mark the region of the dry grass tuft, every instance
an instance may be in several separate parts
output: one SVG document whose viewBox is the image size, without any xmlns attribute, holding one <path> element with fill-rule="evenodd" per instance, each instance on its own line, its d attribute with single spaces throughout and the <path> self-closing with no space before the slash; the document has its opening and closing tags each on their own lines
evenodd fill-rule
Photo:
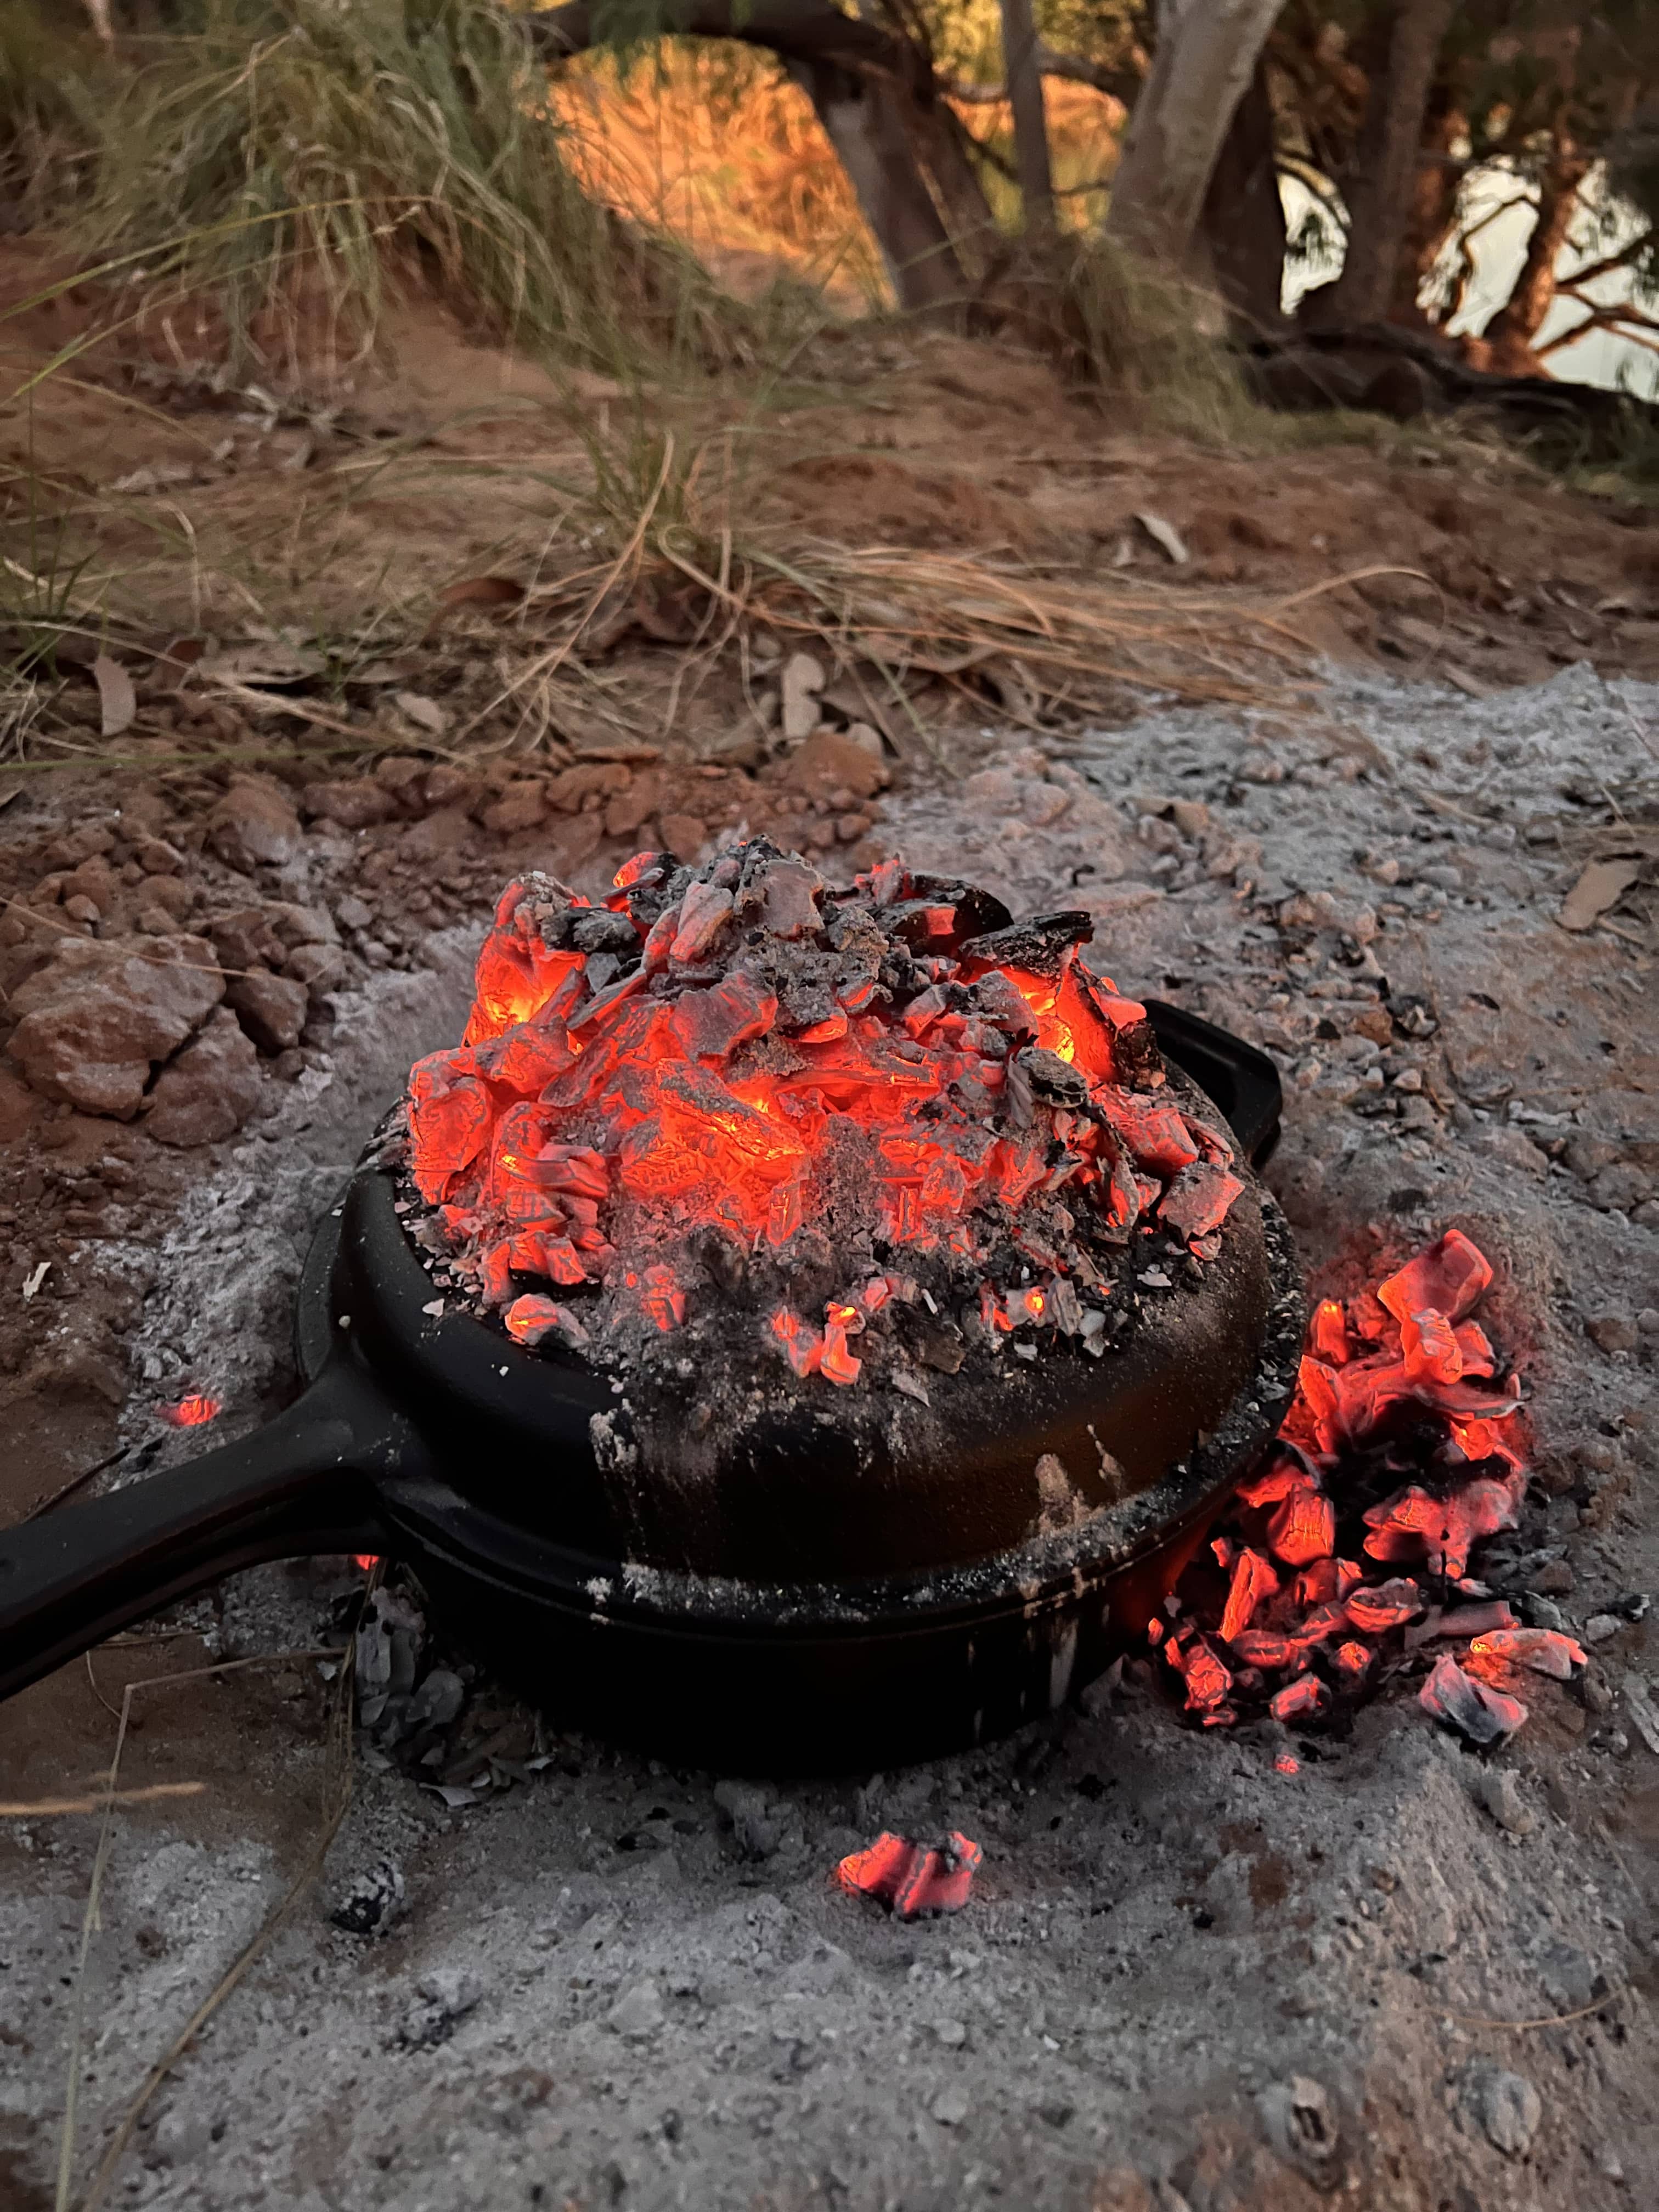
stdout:
<svg viewBox="0 0 1659 2212">
<path fill-rule="evenodd" d="M 80 234 L 114 277 L 111 309 L 179 366 L 227 360 L 295 379 L 340 372 L 374 345 L 389 303 L 400 293 L 434 295 L 499 339 L 617 373 L 668 359 L 713 368 L 753 357 L 766 343 L 764 320 L 726 296 L 683 246 L 590 199 L 567 161 L 568 132 L 547 100 L 544 80 L 509 19 L 482 0 L 410 0 L 406 9 L 338 8 L 330 0 L 211 0 L 200 33 L 152 43 L 137 64 L 73 88 L 93 143 Z"/>
</svg>

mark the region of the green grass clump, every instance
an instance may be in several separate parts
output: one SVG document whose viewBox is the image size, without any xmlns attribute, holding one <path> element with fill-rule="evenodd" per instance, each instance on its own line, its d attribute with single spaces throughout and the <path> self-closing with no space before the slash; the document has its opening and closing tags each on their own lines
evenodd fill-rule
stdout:
<svg viewBox="0 0 1659 2212">
<path fill-rule="evenodd" d="M 234 364 L 298 370 L 345 363 L 373 347 L 391 301 L 410 289 L 438 296 L 494 337 L 618 373 L 666 354 L 717 364 L 744 357 L 757 343 L 763 319 L 727 298 L 682 247 L 594 203 L 571 176 L 539 70 L 509 17 L 480 0 L 389 0 L 342 8 L 332 0 L 208 0 L 198 30 L 134 50 L 103 85 L 90 188 L 79 227 L 100 263 L 145 257 L 122 275 L 121 307 L 193 358 L 216 350 Z"/>
</svg>

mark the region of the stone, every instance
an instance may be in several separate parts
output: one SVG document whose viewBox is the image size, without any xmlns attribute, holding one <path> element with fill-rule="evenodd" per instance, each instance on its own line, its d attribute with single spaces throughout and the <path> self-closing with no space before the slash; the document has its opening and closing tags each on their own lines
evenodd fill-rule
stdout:
<svg viewBox="0 0 1659 2212">
<path fill-rule="evenodd" d="M 157 836 L 146 836 L 134 848 L 134 857 L 142 872 L 148 876 L 174 876 L 183 868 L 184 858 L 181 853 L 166 839 Z"/>
<path fill-rule="evenodd" d="M 196 2163 L 207 2153 L 211 2142 L 211 2128 L 206 2115 L 193 2103 L 182 2101 L 168 2107 L 159 2118 L 150 2136 L 152 2151 L 158 2162 L 171 2166 L 188 2166 Z"/>
<path fill-rule="evenodd" d="M 708 836 L 707 826 L 701 818 L 688 814 L 668 813 L 659 816 L 659 825 L 663 848 L 689 863 L 695 861 Z"/>
<path fill-rule="evenodd" d="M 264 909 L 271 927 L 283 946 L 291 949 L 301 945 L 337 943 L 337 933 L 332 918 L 325 907 L 306 907 L 290 902 L 276 901 L 269 902 Z"/>
<path fill-rule="evenodd" d="M 1542 2118 L 1541 2100 L 1530 2081 L 1488 2060 L 1476 2060 L 1464 2069 L 1460 2089 L 1459 2112 L 1472 2132 L 1477 2130 L 1500 2152 L 1511 2158 L 1525 2153 L 1536 2134 Z"/>
<path fill-rule="evenodd" d="M 618 1999 L 607 2015 L 606 2023 L 614 2032 L 629 2039 L 643 2039 L 656 2034 L 665 2024 L 665 2014 L 662 1996 L 655 1982 L 647 1977 L 631 1985 Z"/>
<path fill-rule="evenodd" d="M 972 2102 L 964 2087 L 954 2083 L 939 2093 L 933 2100 L 931 2110 L 933 2118 L 944 2126 L 959 2126 L 968 2118 Z"/>
<path fill-rule="evenodd" d="M 554 778 L 546 791 L 547 805 L 554 811 L 569 813 L 579 812 L 590 799 L 599 803 L 629 788 L 633 774 L 625 763 L 585 763 L 567 769 Z"/>
<path fill-rule="evenodd" d="M 153 1066 L 185 1041 L 224 996 L 224 982 L 210 944 L 199 936 L 180 936 L 152 940 L 133 951 L 83 942 L 64 946 L 57 957 L 17 988 L 11 1004 L 21 1014 L 9 1048 L 31 1087 L 47 1097 L 67 1102 L 86 1112 L 130 1120 L 140 1109 Z"/>
<path fill-rule="evenodd" d="M 1340 2152 L 1340 2135 L 1338 2116 L 1325 2087 L 1311 2077 L 1297 2075 L 1270 2085 L 1257 2100 L 1264 2131 L 1279 2155 L 1311 2179 L 1321 2179 L 1333 2175 Z"/>
<path fill-rule="evenodd" d="M 328 820 L 346 830 L 356 830 L 380 825 L 398 816 L 401 811 L 395 793 L 370 776 L 321 781 L 306 786 L 301 799 L 307 816 Z"/>
<path fill-rule="evenodd" d="M 215 1141 L 232 1134 L 250 1116 L 259 1099 L 262 1085 L 257 1053 L 230 1009 L 219 1006 L 198 1036 L 162 1069 L 152 1088 L 146 1126 L 149 1134 L 161 1142 L 185 1149 Z"/>
<path fill-rule="evenodd" d="M 274 927 L 271 908 L 254 903 L 209 917 L 204 926 L 222 965 L 228 970 L 250 969 L 258 966 L 282 967 L 287 950 Z"/>
<path fill-rule="evenodd" d="M 384 1935 L 402 1911 L 405 1902 L 405 1883 L 401 1869 L 392 1859 L 384 1856 L 351 1881 L 330 1913 L 331 1923 L 348 1933 L 363 1936 Z"/>
<path fill-rule="evenodd" d="M 311 998 L 319 998 L 337 987 L 344 974 L 344 957 L 338 945 L 319 943 L 307 943 L 295 945 L 288 954 L 283 963 L 285 973 L 304 984 Z"/>
<path fill-rule="evenodd" d="M 1654 1188 L 1652 1176 L 1634 1163 L 1619 1162 L 1600 1170 L 1590 1182 L 1587 1194 L 1591 1203 L 1601 1211 L 1629 1212 L 1652 1197 Z"/>
<path fill-rule="evenodd" d="M 194 885 L 181 877 L 150 878 L 145 887 L 146 900 L 172 915 L 177 922 L 184 921 L 197 902 L 197 891 Z"/>
<path fill-rule="evenodd" d="M 477 778 L 471 772 L 453 763 L 441 762 L 428 769 L 423 795 L 426 805 L 434 808 L 450 807 L 471 799 L 477 788 Z"/>
<path fill-rule="evenodd" d="M 884 787 L 890 779 L 884 762 L 838 732 L 822 731 L 805 740 L 790 760 L 783 781 L 784 787 L 803 793 L 807 798 L 828 800 L 832 793 L 843 789 L 856 798 L 866 800 Z"/>
<path fill-rule="evenodd" d="M 1602 1352 L 1609 1355 L 1636 1351 L 1639 1340 L 1636 1323 L 1626 1314 L 1609 1313 L 1589 1317 L 1586 1322 L 1586 1333 Z"/>
<path fill-rule="evenodd" d="M 755 1785 L 734 1780 L 721 1780 L 714 1790 L 714 1802 L 730 1822 L 738 1849 L 745 1857 L 762 1861 L 776 1854 L 781 1840 L 781 1826 L 770 1814 L 768 1793 Z"/>
<path fill-rule="evenodd" d="M 71 921 L 87 926 L 95 925 L 101 918 L 101 909 L 92 898 L 83 894 L 70 896 L 64 902 L 64 911 Z"/>
<path fill-rule="evenodd" d="M 546 812 L 544 786 L 538 781 L 529 780 L 509 784 L 502 793 L 479 811 L 480 825 L 495 835 L 507 836 L 521 834 L 539 825 Z"/>
<path fill-rule="evenodd" d="M 449 2039 L 458 2022 L 477 2006 L 483 1996 L 483 1985 L 476 1976 L 465 1969 L 443 1966 L 426 1975 L 416 1985 L 422 2002 L 409 2009 L 398 2028 L 399 2039 L 409 2049 L 430 2049 Z"/>
<path fill-rule="evenodd" d="M 303 982 L 260 969 L 234 975 L 227 983 L 226 1000 L 240 1020 L 243 1028 L 258 1048 L 274 1055 L 296 1045 L 306 1016 L 309 997 Z"/>
<path fill-rule="evenodd" d="M 207 819 L 207 841 L 213 852 L 228 865 L 246 874 L 260 866 L 282 867 L 295 858 L 301 847 L 302 831 L 299 817 L 286 796 L 271 783 L 244 778 L 235 781 Z"/>
<path fill-rule="evenodd" d="M 1474 1784 L 1474 1795 L 1500 1827 L 1519 1838 L 1532 1834 L 1537 1827 L 1537 1816 L 1521 1799 L 1517 1776 L 1512 1770 L 1488 1767 L 1479 1771 Z"/>
<path fill-rule="evenodd" d="M 1603 1612 L 1592 1615 L 1586 1620 L 1583 1632 L 1583 1641 L 1589 1645 L 1601 1644 L 1619 1634 L 1626 1624 L 1620 1618 L 1613 1613 Z"/>
</svg>

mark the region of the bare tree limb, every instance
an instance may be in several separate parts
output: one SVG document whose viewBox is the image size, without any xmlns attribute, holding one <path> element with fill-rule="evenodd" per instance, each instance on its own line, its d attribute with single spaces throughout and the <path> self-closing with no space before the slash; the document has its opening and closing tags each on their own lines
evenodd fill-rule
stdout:
<svg viewBox="0 0 1659 2212">
<path fill-rule="evenodd" d="M 1127 107 L 1133 105 L 1141 88 L 1142 77 L 1133 70 L 1115 69 L 1077 55 L 1058 52 L 1039 39 L 1036 52 L 1037 70 L 1042 76 L 1081 83 L 1118 100 Z M 940 81 L 951 100 L 966 106 L 988 106 L 1006 103 L 1010 95 L 1006 84 L 986 86 L 954 78 Z"/>
</svg>

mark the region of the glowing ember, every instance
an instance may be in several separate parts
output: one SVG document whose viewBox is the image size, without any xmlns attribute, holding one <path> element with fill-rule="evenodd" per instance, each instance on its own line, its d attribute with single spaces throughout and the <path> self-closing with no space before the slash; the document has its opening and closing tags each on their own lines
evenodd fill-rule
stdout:
<svg viewBox="0 0 1659 2212">
<path fill-rule="evenodd" d="M 1494 1347 L 1470 1315 L 1492 1280 L 1491 1266 L 1469 1239 L 1453 1230 L 1387 1280 L 1347 1301 L 1322 1300 L 1310 1322 L 1297 1395 L 1269 1462 L 1237 1494 L 1237 1512 L 1210 1547 L 1224 1583 L 1207 1571 L 1190 1599 L 1147 1623 L 1147 1639 L 1182 1676 L 1187 1708 L 1206 1725 L 1227 1725 L 1249 1707 L 1302 1725 L 1367 1694 L 1431 1641 L 1468 1640 L 1464 1659 L 1439 1655 L 1420 1694 L 1425 1710 L 1477 1742 L 1492 1742 L 1523 1723 L 1528 1710 L 1513 1693 L 1525 1670 L 1567 1680 L 1585 1653 L 1559 1632 L 1516 1627 L 1508 1605 L 1465 1581 L 1472 1545 L 1515 1524 L 1526 1481 L 1517 1380 L 1501 1380 Z M 1481 1601 L 1446 1604 L 1461 1594 Z"/>
<path fill-rule="evenodd" d="M 159 1409 L 161 1419 L 171 1425 L 180 1428 L 194 1428 L 209 1424 L 217 1418 L 222 1410 L 222 1402 L 209 1395 L 191 1394 L 173 1403 L 161 1406 Z"/>
<path fill-rule="evenodd" d="M 836 1878 L 843 1888 L 875 1898 L 901 1920 L 958 1911 L 968 1903 L 974 1875 L 981 1862 L 981 1846 L 957 1832 L 951 1832 L 936 1846 L 925 1846 L 886 1831 L 866 1850 L 848 1855 L 837 1865 Z"/>
<path fill-rule="evenodd" d="M 1098 1358 L 1122 1316 L 1108 1304 L 1137 1236 L 1196 1271 L 1220 1252 L 1218 1234 L 1243 1186 L 1229 1139 L 1171 1091 L 1142 1008 L 1084 965 L 1090 916 L 1072 911 L 1018 925 L 985 893 L 885 863 L 848 890 L 830 890 L 810 865 L 758 841 L 692 872 L 665 854 L 636 855 L 597 906 L 543 875 L 509 886 L 477 961 L 475 1001 L 462 1046 L 418 1062 L 405 1096 L 409 1171 L 421 1202 L 410 1232 L 521 1345 L 608 1360 L 673 1362 L 734 1328 L 752 1330 L 755 1352 L 813 1389 L 898 1379 L 927 1332 L 988 1346 L 1066 1339 Z"/>
</svg>

